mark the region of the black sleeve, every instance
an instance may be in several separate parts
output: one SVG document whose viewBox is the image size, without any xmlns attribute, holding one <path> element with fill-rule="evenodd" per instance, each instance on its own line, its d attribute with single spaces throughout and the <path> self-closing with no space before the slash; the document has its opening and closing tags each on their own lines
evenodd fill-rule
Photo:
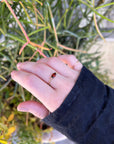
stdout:
<svg viewBox="0 0 114 144">
<path fill-rule="evenodd" d="M 80 144 L 114 144 L 114 90 L 107 86 L 106 86 L 93 75 L 89 70 L 84 67 L 83 67 L 79 77 L 76 83 L 67 97 L 59 108 L 44 119 L 43 120 L 44 122 L 53 127 L 65 135 L 70 139 L 75 142 L 77 142 Z"/>
</svg>

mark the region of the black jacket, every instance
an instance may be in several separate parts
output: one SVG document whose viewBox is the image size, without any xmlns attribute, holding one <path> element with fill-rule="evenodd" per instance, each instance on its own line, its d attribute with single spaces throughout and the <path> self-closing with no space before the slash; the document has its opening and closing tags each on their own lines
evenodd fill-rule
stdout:
<svg viewBox="0 0 114 144">
<path fill-rule="evenodd" d="M 59 108 L 44 119 L 43 120 L 45 123 L 53 127 L 65 135 L 71 140 L 80 144 L 114 144 L 114 90 L 105 85 L 100 81 L 88 70 L 84 67 L 83 67 L 79 77 L 76 83 L 69 94 L 65 100 Z"/>
</svg>

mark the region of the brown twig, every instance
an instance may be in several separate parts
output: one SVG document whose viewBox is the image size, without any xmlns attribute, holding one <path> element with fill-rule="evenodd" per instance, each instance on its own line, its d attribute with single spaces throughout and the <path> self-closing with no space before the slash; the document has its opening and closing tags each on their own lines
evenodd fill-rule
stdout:
<svg viewBox="0 0 114 144">
<path fill-rule="evenodd" d="M 96 16 L 95 12 L 93 15 L 93 19 L 95 24 L 96 29 L 99 35 L 104 41 L 105 43 L 106 41 L 103 36 L 102 33 L 101 33 L 97 23 Z M 93 7 L 95 7 L 95 0 L 93 0 Z M 102 0 L 102 2 L 104 2 L 104 0 Z M 100 3 L 101 0 L 99 1 Z"/>
<path fill-rule="evenodd" d="M 41 17 L 43 20 L 44 18 L 41 13 L 40 13 L 38 9 L 36 9 L 37 12 Z"/>
<path fill-rule="evenodd" d="M 44 40 L 41 45 L 43 47 L 46 42 L 46 30 L 44 30 Z M 31 61 L 38 51 L 38 49 L 33 53 L 32 57 L 30 57 L 29 61 Z M 42 48 L 42 50 L 43 50 L 43 49 Z"/>
<path fill-rule="evenodd" d="M 26 116 L 26 126 L 28 126 L 29 114 L 27 111 Z"/>
<path fill-rule="evenodd" d="M 38 29 L 38 20 L 36 8 L 35 2 L 34 1 L 33 6 L 35 14 L 36 24 L 36 29 Z"/>
<path fill-rule="evenodd" d="M 67 46 L 62 45 L 58 43 L 58 47 L 59 46 L 65 49 L 66 50 L 72 51 L 76 52 L 87 53 L 86 51 L 80 50 L 75 49 L 67 47 Z"/>
<path fill-rule="evenodd" d="M 99 35 L 104 41 L 105 43 L 106 41 L 99 29 L 99 28 L 97 24 L 96 15 L 95 12 L 93 16 L 96 29 Z"/>
</svg>

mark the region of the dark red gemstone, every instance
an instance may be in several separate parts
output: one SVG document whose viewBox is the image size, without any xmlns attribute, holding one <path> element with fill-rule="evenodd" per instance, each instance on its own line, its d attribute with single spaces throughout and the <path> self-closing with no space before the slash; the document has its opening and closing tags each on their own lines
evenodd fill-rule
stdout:
<svg viewBox="0 0 114 144">
<path fill-rule="evenodd" d="M 53 73 L 51 76 L 51 78 L 55 78 L 56 77 L 56 73 Z"/>
</svg>

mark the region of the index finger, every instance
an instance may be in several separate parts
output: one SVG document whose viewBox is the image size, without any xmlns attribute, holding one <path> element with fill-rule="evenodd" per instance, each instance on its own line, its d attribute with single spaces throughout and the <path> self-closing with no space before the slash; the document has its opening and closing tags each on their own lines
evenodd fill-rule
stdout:
<svg viewBox="0 0 114 144">
<path fill-rule="evenodd" d="M 13 80 L 15 80 L 17 82 L 26 89 L 30 92 L 45 105 L 48 110 L 51 110 L 52 106 L 56 105 L 55 104 L 55 98 L 54 100 L 55 96 L 54 98 L 55 92 L 56 91 L 47 84 L 39 78 L 36 76 L 34 74 L 22 71 L 13 71 L 11 74 Z"/>
</svg>

